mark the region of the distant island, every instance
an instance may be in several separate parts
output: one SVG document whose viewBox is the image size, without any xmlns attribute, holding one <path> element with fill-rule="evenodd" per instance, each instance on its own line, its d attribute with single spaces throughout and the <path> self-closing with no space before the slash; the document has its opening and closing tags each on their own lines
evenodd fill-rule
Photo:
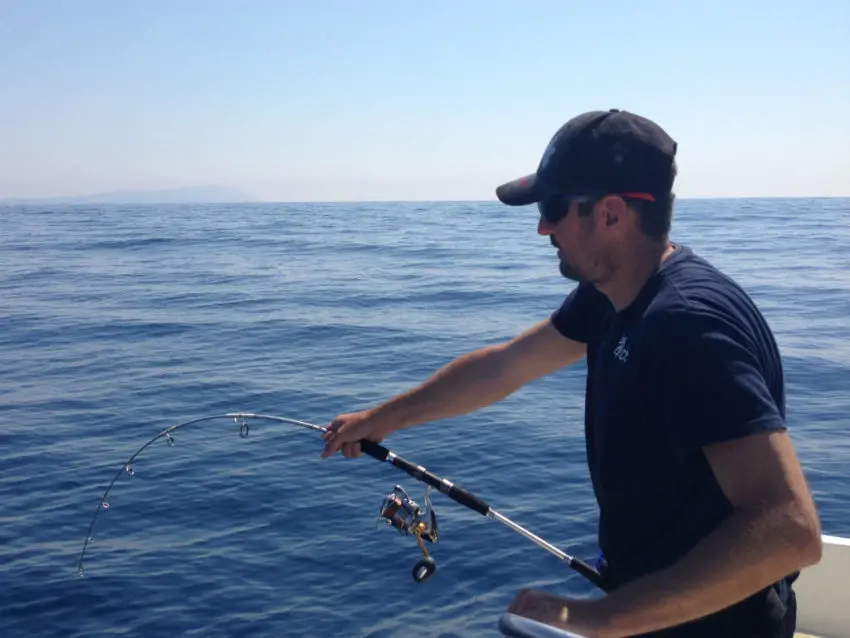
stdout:
<svg viewBox="0 0 850 638">
<path fill-rule="evenodd" d="M 86 195 L 42 198 L 0 198 L 0 204 L 162 204 L 195 203 L 248 203 L 256 200 L 237 188 L 213 186 L 201 186 L 159 190 L 117 191 L 90 194 Z"/>
</svg>

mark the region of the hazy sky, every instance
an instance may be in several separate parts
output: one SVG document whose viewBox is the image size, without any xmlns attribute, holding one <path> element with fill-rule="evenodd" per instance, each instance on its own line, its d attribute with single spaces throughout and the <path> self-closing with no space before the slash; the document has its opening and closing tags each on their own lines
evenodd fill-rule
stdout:
<svg viewBox="0 0 850 638">
<path fill-rule="evenodd" d="M 257 198 L 271 200 L 494 199 L 495 185 L 534 169 L 549 138 L 566 119 L 584 110 L 618 108 L 636 111 L 661 123 L 679 143 L 679 197 L 850 195 L 850 0 L 715 0 L 611 0 L 603 2 L 556 0 L 431 0 L 422 3 L 385 0 L 117 1 L 0 0 L 0 197 L 72 195 L 108 190 L 215 184 L 238 187 Z"/>
</svg>

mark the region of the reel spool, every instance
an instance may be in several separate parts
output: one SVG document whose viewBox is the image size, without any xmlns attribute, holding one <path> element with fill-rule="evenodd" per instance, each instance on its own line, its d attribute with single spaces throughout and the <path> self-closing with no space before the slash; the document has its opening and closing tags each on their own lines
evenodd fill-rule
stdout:
<svg viewBox="0 0 850 638">
<path fill-rule="evenodd" d="M 390 493 L 385 497 L 380 510 L 380 518 L 406 536 L 412 534 L 416 537 L 419 546 L 424 555 L 414 566 L 412 573 L 413 578 L 417 583 L 422 583 L 432 576 L 436 569 L 436 562 L 429 554 L 424 544 L 423 539 L 435 544 L 438 539 L 438 522 L 429 497 L 431 486 L 427 487 L 424 498 L 425 504 L 425 511 L 413 500 L 401 486 L 396 485 Z"/>
</svg>

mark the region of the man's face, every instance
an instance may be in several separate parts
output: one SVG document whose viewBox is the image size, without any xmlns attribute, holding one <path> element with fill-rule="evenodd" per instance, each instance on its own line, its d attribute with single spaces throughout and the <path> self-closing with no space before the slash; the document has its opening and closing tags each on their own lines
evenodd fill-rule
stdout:
<svg viewBox="0 0 850 638">
<path fill-rule="evenodd" d="M 611 264 L 612 248 L 605 227 L 605 213 L 599 209 L 601 202 L 597 203 L 590 214 L 579 216 L 579 202 L 571 201 L 563 205 L 569 207 L 566 215 L 555 223 L 550 223 L 541 217 L 538 226 L 538 234 L 549 235 L 551 244 L 558 250 L 559 268 L 561 275 L 573 281 L 600 284 L 608 280 L 613 269 Z"/>
</svg>

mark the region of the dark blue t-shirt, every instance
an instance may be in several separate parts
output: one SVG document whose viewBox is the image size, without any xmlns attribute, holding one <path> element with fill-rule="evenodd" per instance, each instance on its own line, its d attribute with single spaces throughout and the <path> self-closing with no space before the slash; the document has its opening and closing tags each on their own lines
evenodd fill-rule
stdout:
<svg viewBox="0 0 850 638">
<path fill-rule="evenodd" d="M 780 354 L 768 324 L 747 294 L 733 280 L 681 244 L 644 286 L 636 299 L 626 308 L 616 313 L 607 298 L 588 283 L 577 286 L 551 318 L 563 335 L 587 344 L 587 375 L 585 419 L 586 449 L 591 479 L 600 510 L 599 541 L 612 578 L 622 584 L 676 562 L 733 511 L 702 453 L 702 446 L 762 431 L 785 428 L 784 380 Z M 782 599 L 787 598 L 787 588 L 782 584 L 775 586 Z"/>
</svg>

